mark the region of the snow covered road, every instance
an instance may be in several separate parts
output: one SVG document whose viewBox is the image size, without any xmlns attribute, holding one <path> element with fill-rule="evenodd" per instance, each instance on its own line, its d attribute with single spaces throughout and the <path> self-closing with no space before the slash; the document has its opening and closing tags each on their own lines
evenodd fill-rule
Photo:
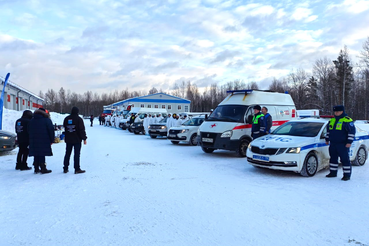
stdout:
<svg viewBox="0 0 369 246">
<path fill-rule="evenodd" d="M 165 139 L 152 139 L 147 136 L 135 135 L 129 132 L 97 125 L 89 128 L 89 122 L 85 121 L 88 138 L 88 144 L 82 147 L 81 168 L 86 170 L 85 174 L 74 175 L 72 161 L 69 174 L 62 173 L 65 143 L 53 144 L 54 156 L 46 158 L 48 168 L 52 170 L 51 174 L 37 175 L 30 171 L 14 171 L 17 149 L 0 157 L 0 245 L 136 245 L 145 246 L 168 245 L 220 245 L 369 245 L 369 236 L 367 232 L 369 217 L 369 163 L 362 167 L 353 167 L 352 181 L 344 182 L 339 178 L 329 179 L 324 177 L 327 171 L 323 171 L 311 178 L 304 178 L 296 174 L 255 168 L 247 163 L 245 158 L 239 158 L 234 152 L 216 151 L 212 154 L 204 154 L 199 146 L 175 145 Z M 340 168 L 339 177 L 343 174 Z"/>
</svg>

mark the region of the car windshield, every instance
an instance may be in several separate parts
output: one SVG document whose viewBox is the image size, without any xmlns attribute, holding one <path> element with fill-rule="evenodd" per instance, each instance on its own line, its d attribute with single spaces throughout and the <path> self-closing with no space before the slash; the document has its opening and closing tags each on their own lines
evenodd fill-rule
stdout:
<svg viewBox="0 0 369 246">
<path fill-rule="evenodd" d="M 279 127 L 270 134 L 277 135 L 287 135 L 294 136 L 309 137 L 313 137 L 317 136 L 321 129 L 324 124 L 325 123 L 317 122 L 287 122 Z"/>
<path fill-rule="evenodd" d="M 181 125 L 188 126 L 197 126 L 201 125 L 204 121 L 204 118 L 193 118 L 189 120 L 188 120 Z"/>
<path fill-rule="evenodd" d="M 160 123 L 166 123 L 167 122 L 167 118 L 168 117 L 164 118 L 163 119 L 158 122 Z"/>
<path fill-rule="evenodd" d="M 207 120 L 210 121 L 217 121 L 236 122 L 244 122 L 244 116 L 248 106 L 240 105 L 220 105 L 214 110 Z"/>
</svg>

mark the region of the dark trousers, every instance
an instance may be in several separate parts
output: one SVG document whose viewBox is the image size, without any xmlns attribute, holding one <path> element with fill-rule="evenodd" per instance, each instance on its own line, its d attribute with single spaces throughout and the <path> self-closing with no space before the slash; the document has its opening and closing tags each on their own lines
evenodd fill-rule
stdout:
<svg viewBox="0 0 369 246">
<path fill-rule="evenodd" d="M 27 160 L 29 152 L 29 147 L 28 149 L 29 144 L 27 143 L 19 143 L 19 151 L 17 157 L 17 166 L 21 168 L 26 167 L 27 165 Z"/>
<path fill-rule="evenodd" d="M 346 148 L 345 144 L 337 144 L 331 143 L 329 147 L 330 161 L 330 173 L 337 175 L 338 167 L 338 158 L 340 158 L 342 164 L 343 172 L 344 176 L 350 178 L 352 169 L 351 164 L 349 158 L 349 148 Z"/>
<path fill-rule="evenodd" d="M 66 151 L 64 159 L 64 169 L 67 170 L 69 165 L 70 158 L 73 147 L 74 149 L 74 169 L 76 170 L 80 170 L 80 153 L 82 144 L 81 143 L 66 143 Z"/>
</svg>

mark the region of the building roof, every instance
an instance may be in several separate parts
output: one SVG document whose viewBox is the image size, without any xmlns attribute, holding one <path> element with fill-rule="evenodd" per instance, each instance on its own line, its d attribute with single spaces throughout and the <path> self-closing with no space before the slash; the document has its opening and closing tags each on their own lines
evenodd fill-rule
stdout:
<svg viewBox="0 0 369 246">
<path fill-rule="evenodd" d="M 111 104 L 111 106 L 117 106 L 121 105 L 125 103 L 132 103 L 136 102 L 149 103 L 180 103 L 189 104 L 192 102 L 189 100 L 174 96 L 164 93 L 154 93 L 156 94 L 151 94 L 149 95 L 131 98 L 127 99 Z M 151 98 L 156 96 L 163 97 L 161 96 L 165 96 L 171 98 L 173 99 L 169 99 Z"/>
<path fill-rule="evenodd" d="M 45 100 L 35 94 L 29 91 L 14 83 L 9 80 L 8 79 L 7 86 L 10 86 L 16 89 L 24 92 L 28 94 L 37 99 L 44 101 Z M 3 78 L 0 78 L 1 86 L 0 91 L 2 91 L 4 83 L 4 82 Z"/>
</svg>

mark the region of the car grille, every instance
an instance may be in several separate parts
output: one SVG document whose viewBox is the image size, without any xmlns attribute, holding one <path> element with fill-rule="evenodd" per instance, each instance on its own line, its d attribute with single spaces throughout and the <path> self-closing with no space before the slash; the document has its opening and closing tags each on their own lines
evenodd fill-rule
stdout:
<svg viewBox="0 0 369 246">
<path fill-rule="evenodd" d="M 177 134 L 181 132 L 183 130 L 171 130 L 170 129 L 169 134 Z"/>
<path fill-rule="evenodd" d="M 255 146 L 251 146 L 251 150 L 253 153 L 267 155 L 272 155 L 281 154 L 287 149 L 285 148 L 270 148 L 260 149 L 260 148 Z"/>
</svg>

